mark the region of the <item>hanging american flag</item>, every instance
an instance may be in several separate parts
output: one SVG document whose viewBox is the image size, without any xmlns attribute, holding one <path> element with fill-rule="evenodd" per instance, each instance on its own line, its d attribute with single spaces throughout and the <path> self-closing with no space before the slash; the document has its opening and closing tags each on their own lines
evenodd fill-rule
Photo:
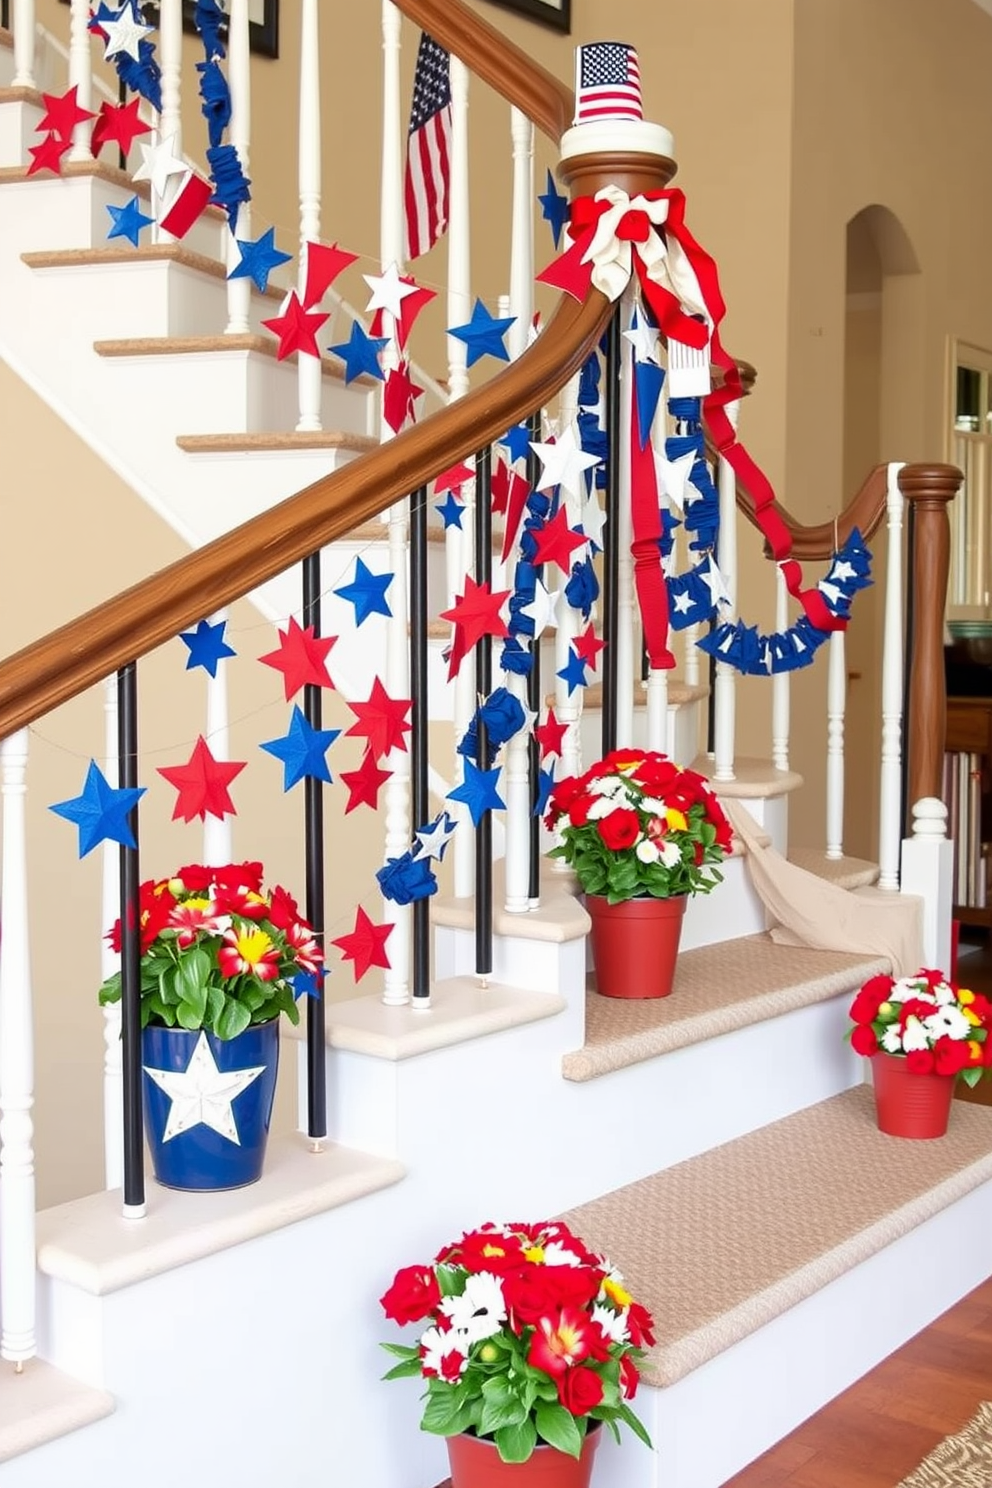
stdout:
<svg viewBox="0 0 992 1488">
<path fill-rule="evenodd" d="M 427 34 L 422 32 L 416 67 L 408 137 L 405 183 L 405 254 L 408 262 L 427 252 L 446 230 L 450 173 L 451 99 L 448 52 Z"/>
<path fill-rule="evenodd" d="M 626 44 L 612 42 L 583 45 L 577 49 L 576 70 L 576 113 L 574 122 L 578 124 L 614 118 L 641 120 L 643 116 L 639 67 L 636 50 Z"/>
</svg>

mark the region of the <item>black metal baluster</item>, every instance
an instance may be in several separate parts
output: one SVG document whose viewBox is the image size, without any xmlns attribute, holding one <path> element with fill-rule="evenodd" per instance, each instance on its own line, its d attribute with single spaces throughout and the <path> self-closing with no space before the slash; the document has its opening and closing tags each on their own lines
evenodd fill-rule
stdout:
<svg viewBox="0 0 992 1488">
<path fill-rule="evenodd" d="M 475 896 L 476 974 L 485 979 L 492 971 L 493 908 L 492 859 L 492 829 L 491 810 L 485 810 L 476 829 L 476 892 Z M 476 496 L 474 529 L 476 582 L 481 585 L 492 583 L 491 448 L 487 447 L 476 458 Z M 485 700 L 492 689 L 492 642 L 490 636 L 482 636 L 476 646 L 476 699 Z M 477 712 L 477 765 L 482 770 L 488 768 L 488 746 L 487 731 Z"/>
<path fill-rule="evenodd" d="M 310 774 L 305 779 L 305 860 L 306 914 L 320 948 L 324 948 L 325 919 L 323 782 Z M 315 1141 L 327 1136 L 326 1103 L 325 989 L 321 983 L 318 988 L 320 995 L 307 999 L 307 1077 L 308 1135 Z M 303 618 L 305 627 L 313 626 L 314 636 L 321 635 L 321 559 L 318 551 L 303 560 Z M 309 725 L 316 731 L 322 728 L 322 700 L 320 686 L 306 684 L 304 688 L 304 714 Z"/>
<path fill-rule="evenodd" d="M 528 752 L 531 795 L 531 812 L 529 842 L 529 878 L 528 893 L 532 904 L 536 905 L 540 898 L 540 871 L 541 861 L 540 844 L 541 820 L 535 813 L 540 791 L 541 754 L 538 742 L 532 731 L 528 743 Z M 529 710 L 535 714 L 535 727 L 539 721 L 542 704 L 541 640 L 537 636 L 531 643 L 532 665 L 527 681 L 527 703 Z M 540 459 L 531 449 L 527 455 L 526 476 L 531 491 L 535 490 L 540 474 Z M 535 412 L 528 420 L 531 442 L 541 442 L 541 421 L 539 412 Z M 543 565 L 535 569 L 536 580 L 543 578 Z"/>
<path fill-rule="evenodd" d="M 607 330 L 607 348 L 604 378 L 605 420 L 608 445 L 607 459 L 606 512 L 605 544 L 603 563 L 603 639 L 606 643 L 603 659 L 602 751 L 604 756 L 617 746 L 618 696 L 617 634 L 619 626 L 619 578 L 620 446 L 621 376 L 622 370 L 620 316 L 618 307 Z"/>
<path fill-rule="evenodd" d="M 119 78 L 118 85 L 118 104 L 122 107 L 127 101 L 127 94 L 128 90 L 123 78 Z M 121 147 L 119 147 L 119 168 L 126 173 L 127 167 L 127 152 Z"/>
<path fill-rule="evenodd" d="M 138 809 L 136 804 L 127 816 L 135 847 L 120 846 L 121 984 L 123 1125 L 123 1202 L 125 1215 L 141 1217 L 145 1208 L 143 1140 L 140 969 L 140 921 Z M 117 673 L 118 729 L 118 784 L 121 789 L 137 789 L 137 667 L 132 661 Z"/>
<path fill-rule="evenodd" d="M 9 29 L 9 0 L 0 0 L 0 26 L 4 29 Z"/>
<path fill-rule="evenodd" d="M 412 495 L 410 507 L 410 674 L 412 704 L 410 749 L 411 757 L 411 809 L 414 832 L 428 824 L 429 799 L 428 791 L 429 744 L 427 543 L 428 491 L 425 485 Z M 425 897 L 414 901 L 412 908 L 412 939 L 411 998 L 413 1006 L 423 1009 L 430 1007 L 430 930 L 429 899 Z"/>
</svg>

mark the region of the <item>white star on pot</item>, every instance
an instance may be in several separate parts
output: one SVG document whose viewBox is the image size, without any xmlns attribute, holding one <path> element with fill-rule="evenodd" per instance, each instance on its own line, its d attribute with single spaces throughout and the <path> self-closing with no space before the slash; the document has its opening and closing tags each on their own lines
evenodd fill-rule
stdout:
<svg viewBox="0 0 992 1488">
<path fill-rule="evenodd" d="M 175 153 L 176 133 L 152 146 L 138 142 L 142 155 L 142 164 L 133 174 L 133 181 L 150 180 L 156 195 L 163 197 L 169 178 L 179 174 L 185 174 L 188 165 Z"/>
<path fill-rule="evenodd" d="M 542 462 L 542 474 L 535 488 L 540 491 L 560 485 L 568 494 L 577 497 L 585 494 L 583 473 L 599 464 L 599 457 L 583 452 L 576 437 L 574 426 L 569 426 L 558 437 L 555 443 L 531 443 L 531 448 Z"/>
<path fill-rule="evenodd" d="M 238 1070 L 219 1071 L 205 1032 L 201 1033 L 185 1072 L 153 1069 L 144 1065 L 145 1073 L 172 1101 L 162 1140 L 166 1142 L 201 1123 L 237 1145 L 240 1140 L 232 1109 L 232 1102 L 264 1072 L 265 1065 Z"/>
<path fill-rule="evenodd" d="M 408 296 L 418 291 L 416 285 L 401 282 L 398 266 L 394 261 L 381 275 L 362 275 L 373 294 L 365 310 L 370 313 L 381 308 L 398 322 L 402 315 L 402 301 Z"/>
<path fill-rule="evenodd" d="M 521 614 L 534 620 L 534 639 L 539 638 L 554 618 L 556 607 L 561 591 L 549 591 L 541 581 L 537 580 L 535 586 L 535 595 L 533 601 L 521 609 Z"/>
<path fill-rule="evenodd" d="M 622 333 L 624 338 L 633 346 L 635 359 L 639 362 L 650 362 L 659 365 L 659 341 L 657 328 L 651 325 L 639 310 L 635 309 L 634 316 L 630 329 Z"/>
<path fill-rule="evenodd" d="M 429 827 L 415 833 L 419 846 L 414 856 L 418 858 L 427 857 L 433 859 L 441 860 L 449 840 L 456 829 L 456 824 L 447 812 L 442 812 Z"/>
<path fill-rule="evenodd" d="M 129 5 L 123 5 L 116 20 L 100 20 L 100 29 L 105 33 L 107 40 L 104 59 L 109 59 L 122 52 L 127 52 L 135 61 L 140 61 L 140 41 L 154 28 L 138 21 Z"/>
<path fill-rule="evenodd" d="M 691 490 L 687 493 L 687 486 L 696 455 L 691 451 L 671 462 L 656 450 L 655 454 L 656 468 L 663 492 L 679 512 L 683 512 L 686 499 L 693 494 Z"/>
<path fill-rule="evenodd" d="M 699 576 L 707 586 L 710 592 L 711 604 L 716 605 L 725 605 L 730 603 L 730 597 L 721 573 L 711 555 L 705 568 L 700 571 Z"/>
</svg>

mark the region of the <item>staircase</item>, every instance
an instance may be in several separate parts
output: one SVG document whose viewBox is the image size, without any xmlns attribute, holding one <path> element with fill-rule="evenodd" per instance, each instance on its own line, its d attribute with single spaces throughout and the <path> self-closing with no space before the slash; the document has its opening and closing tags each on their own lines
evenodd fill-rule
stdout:
<svg viewBox="0 0 992 1488">
<path fill-rule="evenodd" d="M 382 1384 L 384 1323 L 376 1301 L 397 1268 L 432 1255 L 445 1240 L 486 1219 L 566 1213 L 579 1234 L 611 1255 L 659 1324 L 637 1406 L 655 1445 L 602 1443 L 596 1488 L 715 1488 L 983 1279 L 992 1203 L 992 1115 L 958 1105 L 948 1138 L 934 1144 L 904 1144 L 876 1133 L 861 1063 L 843 1042 L 851 993 L 889 962 L 870 952 L 785 945 L 772 938 L 739 841 L 718 892 L 690 902 L 673 997 L 657 1003 L 616 1003 L 597 996 L 587 972 L 587 916 L 567 877 L 545 863 L 531 912 L 503 909 L 509 862 L 495 871 L 491 966 L 477 973 L 476 900 L 449 878 L 433 901 L 429 1007 L 350 993 L 351 971 L 338 964 L 326 998 L 327 1137 L 305 1137 L 306 1044 L 287 1030 L 284 1072 L 299 1058 L 301 1116 L 272 1142 L 261 1182 L 247 1189 L 198 1197 L 148 1186 L 146 1216 L 125 1219 L 115 1185 L 34 1210 L 30 1099 L 21 1067 L 25 965 L 0 975 L 0 1180 L 7 1209 L 0 1241 L 0 1474 L 1 1488 L 121 1488 L 138 1474 L 146 1488 L 171 1488 L 178 1481 L 304 1486 L 331 1476 L 361 1488 L 431 1488 L 447 1475 L 443 1442 L 421 1433 L 415 1387 Z M 0 357 L 194 553 L 171 570 L 108 602 L 78 645 L 71 627 L 0 665 L 6 825 L 21 789 L 16 731 L 39 721 L 125 662 L 248 594 L 263 635 L 300 608 L 297 560 L 321 547 L 322 587 L 330 592 L 361 555 L 390 559 L 398 540 L 389 505 L 499 434 L 568 381 L 609 319 L 600 296 L 564 308 L 510 372 L 379 448 L 377 389 L 367 377 L 346 386 L 335 362 L 319 365 L 319 429 L 298 432 L 298 360 L 277 361 L 261 322 L 276 312 L 284 290 L 251 293 L 248 331 L 220 335 L 227 313 L 223 216 L 206 214 L 188 241 L 122 249 L 106 245 L 106 205 L 122 206 L 136 190 L 124 172 L 98 164 L 67 164 L 61 178 L 24 177 L 24 152 L 44 105 L 28 89 L 0 89 Z M 527 67 L 453 0 L 412 0 L 397 7 L 499 86 Z M 763 842 L 788 852 L 788 799 L 804 782 L 781 764 L 740 760 L 718 789 L 750 810 Z M 904 858 L 903 891 L 917 892 L 928 957 L 946 945 L 949 916 L 941 898 L 946 844 L 927 813 Z M 355 700 L 392 665 L 385 631 L 353 627 L 333 651 L 339 693 Z M 708 687 L 684 677 L 668 690 L 665 727 L 685 758 L 700 746 Z M 849 892 L 862 892 L 877 870 L 828 851 L 802 863 Z M 23 1330 L 24 1205 L 30 1192 L 38 1306 L 30 1343 Z M 435 719 L 458 720 L 459 703 L 435 643 L 428 691 Z M 367 825 L 341 815 L 330 855 L 348 862 L 367 851 Z M 298 824 L 269 801 L 272 831 L 237 838 L 281 853 Z M 5 835 L 4 941 L 14 943 L 17 859 Z M 916 747 L 909 799 L 932 797 L 926 748 Z M 569 747 L 596 753 L 596 706 L 588 707 Z M 531 114 L 558 138 L 559 84 Z M 931 677 L 935 608 L 915 655 L 917 675 Z M 949 478 L 914 467 L 940 515 Z M 65 854 L 29 817 L 29 854 Z M 190 859 L 189 844 L 152 820 L 151 839 Z M 447 593 L 442 544 L 432 544 L 433 596 Z M 337 306 L 326 340 L 347 339 L 347 308 Z M 632 711 L 642 742 L 651 741 L 651 704 Z M 43 869 L 60 885 L 80 882 L 73 863 Z M 10 35 L 0 31 L 0 84 L 9 76 Z M 440 795 L 452 760 L 430 755 Z M 554 630 L 543 647 L 550 677 Z"/>
</svg>

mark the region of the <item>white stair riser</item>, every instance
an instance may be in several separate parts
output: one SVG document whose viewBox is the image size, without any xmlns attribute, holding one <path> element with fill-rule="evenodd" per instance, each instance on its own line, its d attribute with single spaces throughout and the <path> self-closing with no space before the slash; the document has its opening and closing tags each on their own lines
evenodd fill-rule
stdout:
<svg viewBox="0 0 992 1488">
<path fill-rule="evenodd" d="M 784 857 L 788 855 L 788 836 L 789 800 L 788 795 L 743 798 L 741 802 L 771 839 L 771 846 Z"/>
<path fill-rule="evenodd" d="M 583 988 L 585 976 L 586 940 L 558 943 L 509 934 L 496 934 L 493 939 L 493 957 L 492 980 L 498 983 L 525 989 L 537 989 L 567 997 L 578 995 L 576 989 Z M 475 930 L 439 925 L 435 927 L 435 974 L 438 979 L 475 975 Z"/>
<path fill-rule="evenodd" d="M 766 916 L 764 908 L 752 884 L 745 857 L 731 857 L 719 866 L 724 880 L 707 895 L 690 896 L 686 908 L 679 950 L 687 951 L 762 932 L 766 929 Z"/>
<path fill-rule="evenodd" d="M 29 148 L 42 143 L 43 135 L 36 132 L 36 127 L 42 116 L 42 111 L 30 101 L 12 101 L 0 108 L 0 167 L 22 166 L 30 163 Z M 0 56 L 0 87 L 10 85 L 3 75 L 2 57 L 7 55 L 5 51 Z"/>
<path fill-rule="evenodd" d="M 701 713 L 699 700 L 682 704 L 674 703 L 669 706 L 670 730 L 674 731 L 673 758 L 683 765 L 698 755 Z M 581 742 L 583 763 L 586 767 L 602 756 L 602 715 L 599 709 L 584 709 L 581 721 Z M 631 747 L 648 748 L 647 727 L 647 711 L 644 706 L 634 709 L 634 729 Z"/>
<path fill-rule="evenodd" d="M 988 1236 L 992 1227 L 992 1184 L 985 1184 L 852 1269 L 669 1388 L 640 1390 L 635 1405 L 655 1443 L 651 1453 L 634 1443 L 619 1448 L 604 1440 L 596 1470 L 599 1488 L 717 1488 L 980 1284 L 988 1274 Z"/>
</svg>

